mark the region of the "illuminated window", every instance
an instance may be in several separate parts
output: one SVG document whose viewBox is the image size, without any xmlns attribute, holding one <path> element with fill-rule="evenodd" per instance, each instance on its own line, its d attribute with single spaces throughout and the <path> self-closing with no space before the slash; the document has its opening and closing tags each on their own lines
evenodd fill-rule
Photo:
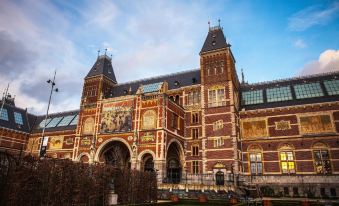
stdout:
<svg viewBox="0 0 339 206">
<path fill-rule="evenodd" d="M 194 145 L 193 147 L 192 145 L 192 156 L 198 156 L 199 154 L 199 146 L 198 145 Z"/>
<path fill-rule="evenodd" d="M 280 154 L 280 158 L 282 173 L 286 173 L 290 174 L 291 173 L 295 173 L 295 163 L 293 153 L 292 151 L 281 151 Z"/>
<path fill-rule="evenodd" d="M 198 139 L 199 135 L 199 130 L 197 128 L 193 128 L 195 129 L 192 129 L 192 138 L 194 139 Z"/>
<path fill-rule="evenodd" d="M 226 105 L 225 94 L 225 90 L 222 88 L 218 89 L 209 90 L 208 95 L 208 106 L 211 107 L 225 106 Z"/>
<path fill-rule="evenodd" d="M 189 92 L 188 95 L 188 100 L 187 105 L 198 105 L 200 102 L 200 92 L 198 91 L 192 91 L 194 92 Z"/>
<path fill-rule="evenodd" d="M 323 92 L 321 88 L 320 83 L 311 83 L 307 84 L 295 85 L 294 88 L 296 96 L 297 99 L 310 98 L 315 97 L 319 97 L 324 96 Z"/>
<path fill-rule="evenodd" d="M 220 147 L 224 145 L 224 139 L 220 137 L 215 139 L 214 140 L 214 148 L 216 148 Z"/>
<path fill-rule="evenodd" d="M 292 100 L 292 95 L 291 90 L 289 86 L 285 86 L 287 87 L 271 88 L 266 90 L 267 98 L 267 102 L 277 102 L 281 101 Z"/>
<path fill-rule="evenodd" d="M 191 123 L 199 123 L 199 114 L 197 111 L 196 113 L 192 113 L 192 116 Z"/>
<path fill-rule="evenodd" d="M 215 131 L 219 130 L 223 128 L 223 120 L 219 120 L 213 123 L 213 131 Z"/>
<path fill-rule="evenodd" d="M 262 174 L 263 172 L 262 156 L 261 152 L 252 152 L 249 154 L 250 160 L 250 164 L 251 174 Z"/>
<path fill-rule="evenodd" d="M 23 121 L 22 114 L 17 112 L 14 112 L 14 117 L 15 123 L 22 125 L 23 125 Z"/>
<path fill-rule="evenodd" d="M 333 80 L 329 81 L 324 81 L 324 83 L 326 90 L 329 96 L 330 95 L 339 95 L 339 80 Z"/>
<path fill-rule="evenodd" d="M 3 108 L 1 114 L 0 119 L 3 120 L 8 121 L 9 120 L 8 115 L 8 113 L 7 109 Z"/>
<path fill-rule="evenodd" d="M 263 103 L 263 90 L 253 90 L 255 91 L 250 91 L 242 92 L 242 103 L 243 105 L 247 105 Z"/>
<path fill-rule="evenodd" d="M 192 161 L 192 173 L 194 174 L 198 174 L 199 172 L 199 162 L 197 161 Z"/>
<path fill-rule="evenodd" d="M 331 172 L 331 164 L 329 155 L 329 151 L 326 149 L 315 149 L 317 150 L 313 150 L 314 158 L 314 162 L 316 173 L 321 174 L 330 174 Z"/>
</svg>

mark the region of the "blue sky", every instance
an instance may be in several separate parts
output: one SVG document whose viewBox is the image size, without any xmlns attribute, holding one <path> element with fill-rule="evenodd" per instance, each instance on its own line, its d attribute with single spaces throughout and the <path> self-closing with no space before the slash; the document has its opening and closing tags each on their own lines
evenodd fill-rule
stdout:
<svg viewBox="0 0 339 206">
<path fill-rule="evenodd" d="M 2 91 L 10 81 L 10 92 L 16 96 L 17 105 L 37 114 L 45 113 L 49 89 L 45 81 L 52 76 L 55 69 L 57 69 L 57 84 L 61 92 L 54 95 L 51 108 L 52 113 L 79 108 L 83 79 L 95 61 L 98 49 L 108 49 L 108 54 L 113 54 L 113 64 L 117 80 L 121 83 L 132 80 L 192 69 L 199 68 L 199 53 L 208 31 L 208 21 L 215 26 L 219 18 L 227 40 L 232 46 L 238 72 L 243 68 L 246 80 L 250 83 L 331 71 L 339 69 L 339 1 L 313 0 L 298 0 L 270 1 L 266 0 L 236 1 L 229 0 L 221 1 L 107 1 L 19 1 L 1 0 L 0 13 L 0 87 Z"/>
</svg>

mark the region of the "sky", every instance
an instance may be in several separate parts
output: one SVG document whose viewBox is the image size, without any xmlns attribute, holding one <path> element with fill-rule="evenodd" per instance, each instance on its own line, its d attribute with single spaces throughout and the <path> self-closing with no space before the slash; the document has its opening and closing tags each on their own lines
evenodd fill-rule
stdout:
<svg viewBox="0 0 339 206">
<path fill-rule="evenodd" d="M 45 1 L 31 0 L 0 0 L 0 91 L 3 91 L 10 82 L 9 92 L 15 96 L 16 104 L 34 114 L 42 114 L 46 112 L 50 88 L 46 81 L 51 78 L 56 70 L 56 82 L 59 92 L 53 94 L 50 112 L 60 112 L 79 108 L 80 100 L 84 78 L 96 60 L 98 49 L 102 53 L 107 47 L 107 54 L 113 56 L 112 63 L 118 83 L 199 68 L 199 53 L 208 32 L 208 21 L 213 26 L 218 24 L 218 19 L 220 19 L 226 39 L 232 46 L 231 48 L 236 60 L 236 68 L 239 76 L 242 68 L 247 82 L 253 83 L 339 70 L 339 0 L 243 0 L 205 1 L 201 0 L 183 1 L 173 0 L 169 1 L 155 0 L 85 1 L 65 0 Z"/>
</svg>

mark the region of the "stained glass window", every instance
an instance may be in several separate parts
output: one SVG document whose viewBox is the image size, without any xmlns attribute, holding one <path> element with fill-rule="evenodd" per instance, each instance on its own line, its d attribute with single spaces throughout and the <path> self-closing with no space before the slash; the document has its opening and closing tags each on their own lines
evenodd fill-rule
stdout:
<svg viewBox="0 0 339 206">
<path fill-rule="evenodd" d="M 8 112 L 7 109 L 3 108 L 1 114 L 0 118 L 1 120 L 5 120 L 8 121 L 9 120 L 8 116 Z"/>
<path fill-rule="evenodd" d="M 15 123 L 22 125 L 23 125 L 23 121 L 22 114 L 17 112 L 14 112 L 14 115 Z"/>
<path fill-rule="evenodd" d="M 339 80 L 327 80 L 329 81 L 324 81 L 324 83 L 326 90 L 329 96 L 330 95 L 339 95 Z"/>
<path fill-rule="evenodd" d="M 297 99 L 310 98 L 315 97 L 319 97 L 324 96 L 323 92 L 321 88 L 320 83 L 308 83 L 310 84 L 306 84 L 294 85 L 294 88 L 296 96 Z"/>
<path fill-rule="evenodd" d="M 46 127 L 47 128 L 55 127 L 60 121 L 63 117 L 55 117 L 55 119 L 54 117 Z"/>
<path fill-rule="evenodd" d="M 73 119 L 75 115 L 69 115 L 67 116 L 66 116 L 61 120 L 57 126 L 66 126 L 70 124 L 70 123 Z"/>
<path fill-rule="evenodd" d="M 281 101 L 292 100 L 292 96 L 290 87 L 288 86 L 284 87 L 272 88 L 266 90 L 267 98 L 267 102 L 277 102 Z"/>
<path fill-rule="evenodd" d="M 247 105 L 263 103 L 263 90 L 256 90 L 254 91 L 250 91 L 242 92 L 242 104 Z"/>
<path fill-rule="evenodd" d="M 330 174 L 331 172 L 331 165 L 330 161 L 329 154 L 328 150 L 325 150 L 321 149 L 319 150 L 315 150 L 313 151 L 314 155 L 314 161 L 316 172 L 319 174 Z"/>
<path fill-rule="evenodd" d="M 76 125 L 78 122 L 79 115 L 77 115 L 72 121 L 70 124 L 71 125 Z"/>
<path fill-rule="evenodd" d="M 295 173 L 295 165 L 293 153 L 292 151 L 284 151 L 280 152 L 280 158 L 282 173 Z"/>
</svg>

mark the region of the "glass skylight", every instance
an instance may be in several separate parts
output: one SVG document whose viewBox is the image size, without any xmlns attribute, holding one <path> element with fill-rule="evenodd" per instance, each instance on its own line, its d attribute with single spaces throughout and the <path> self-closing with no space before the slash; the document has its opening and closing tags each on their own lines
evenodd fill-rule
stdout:
<svg viewBox="0 0 339 206">
<path fill-rule="evenodd" d="M 76 125 L 78 122 L 79 115 L 75 115 L 77 116 L 74 118 L 70 124 L 71 125 Z"/>
<path fill-rule="evenodd" d="M 69 125 L 71 121 L 72 121 L 75 116 L 76 115 L 70 115 L 66 116 L 61 120 L 57 126 L 65 126 Z"/>
<path fill-rule="evenodd" d="M 291 90 L 289 86 L 284 86 L 286 87 L 271 88 L 266 90 L 267 100 L 267 102 L 277 102 L 281 101 L 292 100 L 292 95 Z"/>
<path fill-rule="evenodd" d="M 324 83 L 326 90 L 329 96 L 330 95 L 339 95 L 339 80 L 326 80 L 328 81 L 324 81 Z"/>
<path fill-rule="evenodd" d="M 23 121 L 22 114 L 17 112 L 14 112 L 14 117 L 15 123 L 22 125 L 23 125 Z"/>
<path fill-rule="evenodd" d="M 45 119 L 44 120 L 40 122 L 39 127 L 42 128 L 45 126 Z M 51 118 L 47 118 L 46 121 L 47 124 L 46 125 L 47 126 L 51 120 Z"/>
<path fill-rule="evenodd" d="M 294 88 L 297 100 L 298 99 L 302 99 L 306 98 L 319 97 L 324 96 L 323 92 L 321 88 L 320 83 L 316 82 L 318 83 L 301 84 L 299 85 L 294 85 Z"/>
<path fill-rule="evenodd" d="M 263 90 L 257 90 L 253 91 L 250 91 L 242 92 L 242 103 L 243 105 L 247 105 L 263 103 Z"/>
<path fill-rule="evenodd" d="M 55 127 L 60 121 L 63 117 L 55 117 L 55 119 L 54 117 L 46 127 L 47 128 Z"/>
</svg>

